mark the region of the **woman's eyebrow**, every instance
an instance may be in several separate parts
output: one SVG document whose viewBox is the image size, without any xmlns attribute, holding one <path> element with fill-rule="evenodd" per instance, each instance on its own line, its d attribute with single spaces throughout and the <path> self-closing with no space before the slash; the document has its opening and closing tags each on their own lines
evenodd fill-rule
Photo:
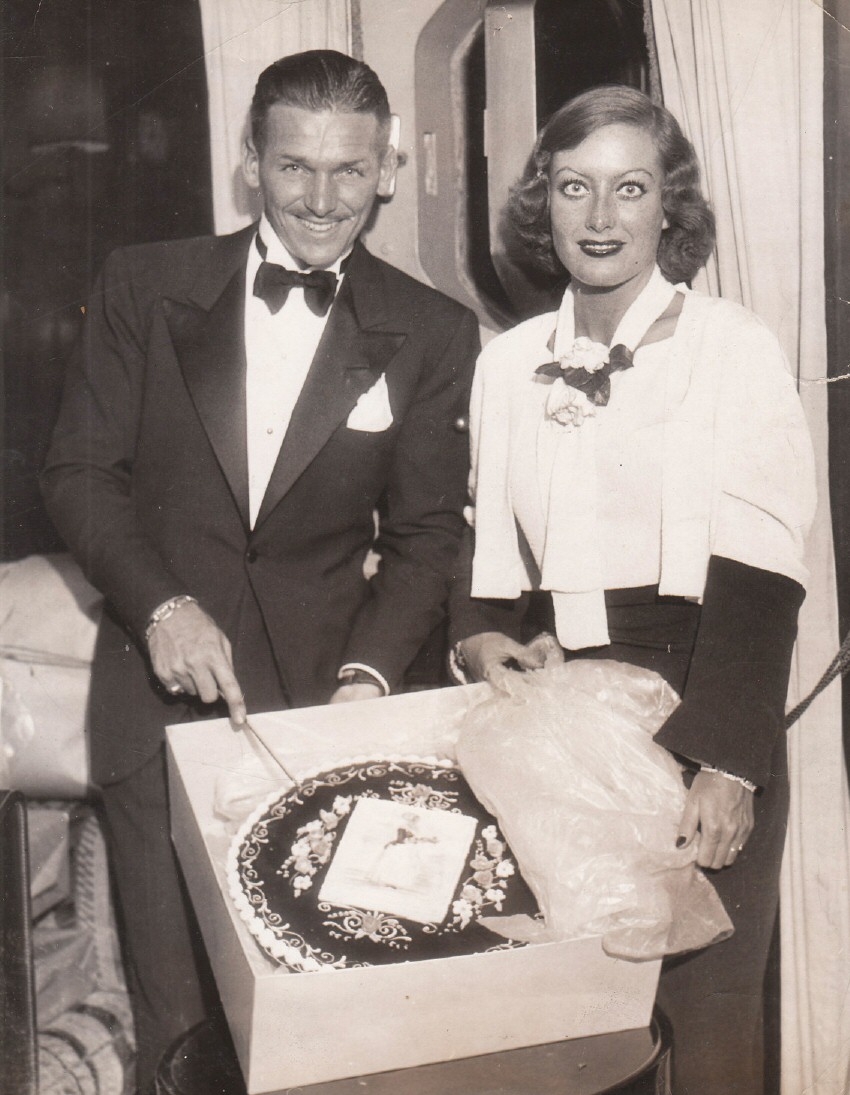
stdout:
<svg viewBox="0 0 850 1095">
<path fill-rule="evenodd" d="M 644 167 L 634 167 L 621 172 L 614 176 L 614 178 L 624 178 L 638 173 L 646 175 L 654 179 L 655 175 L 653 171 Z M 556 170 L 555 177 L 559 176 L 566 173 L 571 174 L 583 179 L 589 177 L 583 173 L 573 168 L 568 165 L 564 165 Z"/>
</svg>

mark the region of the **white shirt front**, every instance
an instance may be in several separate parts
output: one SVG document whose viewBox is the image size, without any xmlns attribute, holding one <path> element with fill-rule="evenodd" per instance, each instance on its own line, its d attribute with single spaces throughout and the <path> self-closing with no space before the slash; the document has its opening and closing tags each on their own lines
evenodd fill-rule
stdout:
<svg viewBox="0 0 850 1095">
<path fill-rule="evenodd" d="M 262 259 L 254 242 L 249 250 L 245 287 L 246 413 L 250 525 L 254 527 L 282 442 L 330 313 L 323 316 L 316 316 L 305 303 L 303 288 L 291 288 L 283 307 L 273 315 L 264 301 L 253 295 L 254 281 Z M 260 221 L 259 235 L 267 249 L 267 262 L 294 269 L 298 267 L 263 214 Z M 329 269 L 338 274 L 344 255 Z"/>
</svg>

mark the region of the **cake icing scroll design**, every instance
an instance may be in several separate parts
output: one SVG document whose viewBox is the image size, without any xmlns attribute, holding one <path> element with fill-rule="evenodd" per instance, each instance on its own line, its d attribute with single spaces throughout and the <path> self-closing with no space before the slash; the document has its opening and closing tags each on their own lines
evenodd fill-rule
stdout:
<svg viewBox="0 0 850 1095">
<path fill-rule="evenodd" d="M 244 823 L 229 849 L 228 868 L 229 889 L 242 919 L 266 954 L 292 971 L 339 969 L 426 958 L 441 954 L 461 954 L 511 948 L 520 944 L 498 939 L 477 922 L 485 912 L 508 915 L 521 910 L 534 916 L 537 906 L 515 867 L 503 838 L 451 761 L 434 758 L 393 757 L 388 759 L 356 758 L 331 770 L 302 776 L 300 788 L 272 794 Z M 327 886 L 328 870 L 339 861 L 334 849 L 348 829 L 354 808 L 362 799 L 394 803 L 403 813 L 387 816 L 403 823 L 391 840 L 381 837 L 376 847 L 389 858 L 420 845 L 426 867 L 435 829 L 425 821 L 426 813 L 457 815 L 473 822 L 473 837 L 443 919 L 409 917 L 400 909 L 384 911 L 374 905 L 330 898 L 318 892 Z M 391 885 L 403 886 L 402 877 L 391 872 Z M 417 816 L 424 829 L 417 831 Z"/>
<path fill-rule="evenodd" d="M 318 904 L 319 911 L 325 913 L 328 917 L 324 922 L 333 938 L 343 939 L 347 937 L 356 940 L 367 938 L 373 942 L 389 945 L 394 948 L 405 949 L 413 940 L 397 917 L 377 911 L 369 911 L 352 908 L 336 908 L 325 902 Z"/>
<path fill-rule="evenodd" d="M 414 784 L 408 782 L 399 784 L 390 784 L 389 793 L 392 800 L 408 805 L 418 806 L 427 809 L 457 810 L 457 792 L 438 790 L 425 784 Z"/>
</svg>

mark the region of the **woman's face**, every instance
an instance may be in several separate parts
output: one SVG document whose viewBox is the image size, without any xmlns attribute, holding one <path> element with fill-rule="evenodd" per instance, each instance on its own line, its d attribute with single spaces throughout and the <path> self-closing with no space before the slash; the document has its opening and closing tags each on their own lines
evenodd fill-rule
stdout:
<svg viewBox="0 0 850 1095">
<path fill-rule="evenodd" d="M 636 296 L 649 279 L 654 265 L 661 233 L 666 224 L 661 197 L 663 171 L 653 135 L 643 128 L 625 124 L 610 124 L 595 131 L 574 148 L 555 153 L 551 159 L 549 173 L 551 227 L 555 251 L 577 287 L 604 289 L 630 286 Z"/>
</svg>

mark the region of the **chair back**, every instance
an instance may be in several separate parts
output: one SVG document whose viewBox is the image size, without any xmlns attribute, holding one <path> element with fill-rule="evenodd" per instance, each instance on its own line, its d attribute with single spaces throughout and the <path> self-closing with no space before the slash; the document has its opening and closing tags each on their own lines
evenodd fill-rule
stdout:
<svg viewBox="0 0 850 1095">
<path fill-rule="evenodd" d="M 32 944 L 26 801 L 21 792 L 0 790 L 0 1095 L 37 1095 L 38 1087 L 34 966 Z"/>
</svg>

